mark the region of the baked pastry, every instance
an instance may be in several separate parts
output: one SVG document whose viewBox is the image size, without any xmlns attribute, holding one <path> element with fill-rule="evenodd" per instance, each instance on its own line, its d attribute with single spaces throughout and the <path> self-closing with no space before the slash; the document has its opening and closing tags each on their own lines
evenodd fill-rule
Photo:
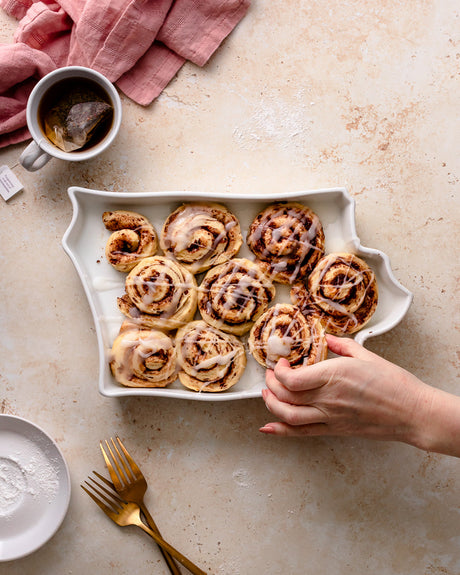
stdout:
<svg viewBox="0 0 460 575">
<path fill-rule="evenodd" d="M 280 358 L 285 357 L 289 362 L 291 367 L 295 368 L 319 362 L 327 357 L 327 344 L 324 330 L 319 320 L 313 316 L 305 317 L 298 308 L 290 304 L 280 303 L 268 309 L 256 322 L 252 328 L 248 340 L 249 350 L 258 363 L 264 367 L 273 369 Z"/>
<path fill-rule="evenodd" d="M 129 322 L 125 321 L 120 328 L 120 332 L 113 344 L 110 356 L 110 367 L 115 380 L 126 387 L 164 387 L 177 379 L 176 366 L 176 352 L 171 338 L 161 331 L 145 329 Z"/>
<path fill-rule="evenodd" d="M 227 333 L 242 335 L 249 331 L 255 321 L 268 307 L 275 295 L 275 288 L 269 278 L 264 274 L 256 263 L 244 258 L 235 258 L 208 271 L 203 279 L 198 291 L 198 308 L 203 319 L 211 325 Z"/>
<path fill-rule="evenodd" d="M 327 332 L 337 335 L 352 334 L 362 328 L 369 320 L 376 310 L 378 299 L 378 288 L 375 274 L 365 261 L 355 255 L 348 253 L 332 253 L 322 258 L 309 277 L 307 284 L 301 283 L 292 287 L 291 292 L 291 301 L 301 309 L 303 313 L 319 315 L 322 323 Z"/>
<path fill-rule="evenodd" d="M 243 373 L 246 366 L 246 357 L 243 344 L 237 337 L 223 332 L 209 325 L 200 319 L 192 322 L 178 330 L 175 341 L 178 361 L 181 371 L 179 371 L 179 380 L 186 387 L 195 391 L 218 392 L 228 389 L 237 383 Z"/>
<path fill-rule="evenodd" d="M 163 256 L 155 256 L 142 260 L 128 275 L 125 282 L 126 294 L 118 299 L 118 307 L 123 314 L 145 326 L 157 329 L 168 330 L 174 330 L 192 320 L 197 306 L 197 287 L 195 278 L 191 273 L 176 262 Z"/>
<path fill-rule="evenodd" d="M 160 236 L 160 246 L 166 255 L 178 261 L 191 272 L 195 274 L 225 262 L 237 254 L 242 244 L 242 237 L 238 220 L 225 206 L 215 203 L 209 203 L 201 202 L 182 205 L 169 215 L 164 224 Z"/>
<path fill-rule="evenodd" d="M 297 202 L 278 202 L 267 207 L 259 213 L 250 225 L 247 236 L 247 245 L 273 280 L 285 284 L 291 284 L 307 276 L 324 254 L 324 234 L 322 225 L 317 215 L 309 208 Z"/>
<path fill-rule="evenodd" d="M 144 258 L 152 256 L 157 252 L 158 246 L 158 240 L 156 232 L 154 228 L 147 218 L 135 212 L 123 210 L 105 211 L 102 216 L 103 223 L 108 230 L 113 232 L 106 244 L 105 250 L 106 258 L 113 267 L 119 271 L 124 272 L 128 272 L 132 269 Z"/>
</svg>

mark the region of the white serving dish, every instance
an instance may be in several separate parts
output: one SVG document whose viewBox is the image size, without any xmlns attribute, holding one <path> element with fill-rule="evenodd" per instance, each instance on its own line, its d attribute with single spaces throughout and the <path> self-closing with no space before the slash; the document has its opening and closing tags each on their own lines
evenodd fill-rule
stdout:
<svg viewBox="0 0 460 575">
<path fill-rule="evenodd" d="M 102 213 L 107 210 L 124 209 L 140 212 L 148 218 L 159 233 L 167 216 L 184 201 L 215 201 L 223 203 L 238 217 L 244 238 L 251 222 L 257 213 L 269 203 L 279 200 L 298 201 L 308 206 L 317 213 L 324 227 L 326 252 L 347 251 L 363 257 L 370 265 L 376 274 L 379 290 L 379 303 L 375 313 L 367 325 L 353 336 L 361 345 L 368 338 L 388 331 L 401 321 L 411 304 L 412 294 L 394 278 L 388 256 L 378 250 L 362 246 L 355 230 L 354 200 L 344 188 L 327 189 L 272 195 L 212 194 L 197 192 L 154 192 L 141 194 L 108 192 L 75 187 L 67 190 L 73 206 L 73 217 L 63 237 L 62 244 L 78 272 L 88 299 L 95 323 L 99 352 L 99 390 L 102 395 L 112 397 L 135 396 L 159 396 L 210 401 L 217 401 L 259 397 L 264 386 L 265 370 L 248 354 L 248 365 L 240 381 L 233 387 L 222 393 L 199 393 L 186 389 L 177 381 L 166 388 L 130 388 L 119 385 L 114 379 L 109 368 L 109 352 L 124 317 L 117 308 L 116 299 L 124 293 L 125 274 L 118 272 L 110 266 L 104 255 L 105 246 L 110 234 L 102 224 Z M 289 301 L 289 288 L 277 284 L 277 301 Z M 254 257 L 244 244 L 237 257 Z"/>
<path fill-rule="evenodd" d="M 60 526 L 67 512 L 71 493 L 69 470 L 61 452 L 55 443 L 41 428 L 22 418 L 0 413 L 0 561 L 11 561 L 28 555 L 42 546 L 53 536 Z"/>
</svg>

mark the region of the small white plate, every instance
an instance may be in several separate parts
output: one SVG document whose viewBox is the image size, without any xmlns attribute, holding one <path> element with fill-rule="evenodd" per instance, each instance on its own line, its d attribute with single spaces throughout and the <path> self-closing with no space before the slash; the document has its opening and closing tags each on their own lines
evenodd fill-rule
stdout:
<svg viewBox="0 0 460 575">
<path fill-rule="evenodd" d="M 70 499 L 70 480 L 68 468 L 62 454 L 57 446 L 43 430 L 26 420 L 15 416 L 0 414 L 0 561 L 10 561 L 30 554 L 46 543 L 55 533 L 61 524 L 66 514 Z"/>
<path fill-rule="evenodd" d="M 110 350 L 124 317 L 117 307 L 117 296 L 123 295 L 126 275 L 111 267 L 104 255 L 105 245 L 110 235 L 102 223 L 103 211 L 122 209 L 136 211 L 147 217 L 159 233 L 167 216 L 183 202 L 200 201 L 214 201 L 224 203 L 238 218 L 244 239 L 251 222 L 258 212 L 270 203 L 278 200 L 302 202 L 317 213 L 324 227 L 326 252 L 347 251 L 363 257 L 375 272 L 379 289 L 379 300 L 376 312 L 367 325 L 352 337 L 361 344 L 368 338 L 388 331 L 401 321 L 411 304 L 412 294 L 397 281 L 392 272 L 389 259 L 382 251 L 362 246 L 356 233 L 354 215 L 354 201 L 345 189 L 341 188 L 283 193 L 276 195 L 211 194 L 198 192 L 167 192 L 129 193 L 107 192 L 75 187 L 71 187 L 68 191 L 73 207 L 73 217 L 62 241 L 63 247 L 71 259 L 79 275 L 86 293 L 94 319 L 99 349 L 99 392 L 108 397 L 145 396 L 156 396 L 207 401 L 220 401 L 259 397 L 264 386 L 265 370 L 248 354 L 247 366 L 240 381 L 234 386 L 221 393 L 198 393 L 184 388 L 178 381 L 165 388 L 135 388 L 123 387 L 114 380 L 109 367 Z M 277 295 L 275 301 L 290 301 L 287 286 L 276 284 Z M 244 243 L 237 257 L 255 258 Z"/>
</svg>

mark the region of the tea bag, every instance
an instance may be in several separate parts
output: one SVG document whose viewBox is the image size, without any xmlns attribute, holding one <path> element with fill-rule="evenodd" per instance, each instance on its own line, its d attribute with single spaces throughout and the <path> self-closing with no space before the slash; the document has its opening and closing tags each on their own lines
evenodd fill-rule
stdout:
<svg viewBox="0 0 460 575">
<path fill-rule="evenodd" d="M 64 94 L 46 114 L 44 120 L 45 132 L 51 142 L 65 152 L 71 152 L 82 148 L 86 145 L 91 143 L 91 140 L 98 128 L 110 121 L 113 114 L 113 109 L 111 105 L 103 100 L 97 94 L 86 90 L 82 91 L 77 90 Z"/>
</svg>

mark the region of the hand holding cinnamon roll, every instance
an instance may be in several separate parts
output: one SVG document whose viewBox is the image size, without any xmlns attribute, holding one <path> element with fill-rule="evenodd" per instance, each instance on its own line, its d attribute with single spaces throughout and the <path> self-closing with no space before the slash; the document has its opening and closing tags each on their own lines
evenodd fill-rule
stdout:
<svg viewBox="0 0 460 575">
<path fill-rule="evenodd" d="M 118 300 L 118 307 L 123 314 L 132 319 L 136 320 L 141 324 L 153 328 L 167 330 L 174 330 L 192 320 L 197 307 L 197 288 L 194 276 L 179 264 L 162 256 L 154 256 L 143 260 L 128 274 L 125 284 L 126 294 Z"/>
<path fill-rule="evenodd" d="M 198 307 L 202 317 L 209 324 L 227 333 L 242 335 L 250 330 L 255 321 L 268 307 L 275 295 L 275 289 L 269 278 L 264 274 L 256 263 L 244 258 L 235 258 L 208 271 L 199 288 Z"/>
<path fill-rule="evenodd" d="M 177 378 L 176 369 L 176 354 L 172 339 L 163 332 L 145 329 L 129 322 L 124 322 L 117 337 L 114 341 L 110 355 L 110 367 L 116 381 L 125 386 L 132 387 L 165 387 Z"/>
<path fill-rule="evenodd" d="M 108 262 L 117 270 L 123 272 L 128 272 L 132 269 L 144 258 L 152 256 L 157 252 L 158 246 L 158 240 L 156 232 L 154 228 L 147 218 L 135 212 L 123 210 L 105 211 L 102 216 L 103 223 L 108 230 L 113 232 L 106 244 L 105 252 Z"/>
<path fill-rule="evenodd" d="M 322 225 L 318 217 L 311 209 L 297 202 L 281 202 L 270 205 L 259 213 L 250 225 L 247 237 L 247 245 L 259 260 L 264 269 L 273 280 L 285 284 L 291 284 L 295 281 L 306 277 L 314 267 L 324 253 L 324 234 Z"/>
<path fill-rule="evenodd" d="M 170 214 L 164 224 L 160 237 L 160 244 L 166 256 L 172 257 L 194 274 L 203 271 L 227 261 L 236 255 L 242 244 L 242 237 L 238 220 L 225 206 L 214 203 L 197 202 L 183 205 Z"/>
<path fill-rule="evenodd" d="M 243 373 L 246 366 L 246 357 L 243 345 L 239 339 L 231 334 L 227 334 L 209 325 L 205 321 L 198 320 L 192 322 L 178 330 L 176 337 L 176 346 L 178 357 L 178 362 L 181 368 L 179 379 L 184 386 L 195 391 L 218 392 L 228 389 L 237 383 Z"/>
<path fill-rule="evenodd" d="M 256 322 L 251 330 L 248 342 L 250 351 L 258 363 L 264 367 L 273 369 L 280 358 L 287 358 L 292 368 L 313 364 L 323 360 L 327 355 L 327 345 L 324 331 L 319 320 L 313 317 L 305 317 L 298 308 L 290 304 L 276 304 L 264 313 Z"/>
<path fill-rule="evenodd" d="M 359 330 L 370 320 L 376 309 L 378 301 L 378 289 L 375 274 L 365 261 L 350 253 L 333 253 L 322 258 L 309 277 L 306 285 L 299 283 L 291 288 L 291 298 L 294 304 L 298 305 L 306 314 L 319 314 L 322 323 L 328 333 L 337 335 L 352 334 Z"/>
</svg>

